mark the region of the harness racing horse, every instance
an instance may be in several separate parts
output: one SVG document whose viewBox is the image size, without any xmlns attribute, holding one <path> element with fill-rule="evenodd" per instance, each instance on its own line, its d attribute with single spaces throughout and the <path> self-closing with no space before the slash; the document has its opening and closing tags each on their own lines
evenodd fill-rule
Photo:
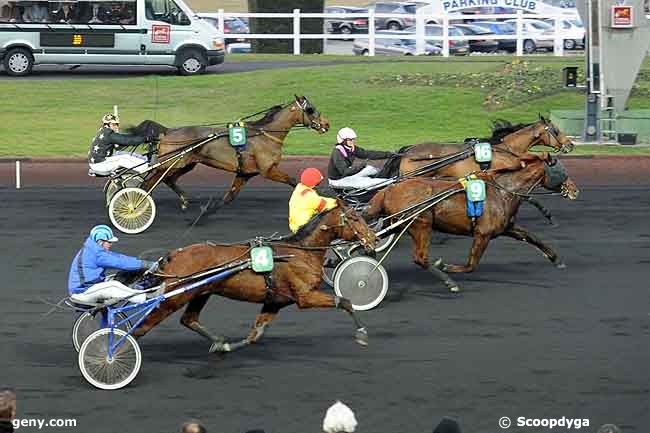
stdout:
<svg viewBox="0 0 650 433">
<path fill-rule="evenodd" d="M 255 342 L 262 336 L 265 328 L 282 308 L 295 303 L 300 309 L 315 308 L 338 308 L 347 311 L 352 317 L 357 327 L 355 337 L 360 345 L 368 345 L 367 332 L 356 316 L 349 300 L 320 291 L 323 258 L 331 242 L 336 239 L 357 240 L 370 252 L 376 247 L 376 236 L 361 216 L 338 200 L 338 207 L 315 217 L 294 235 L 269 244 L 275 255 L 288 256 L 286 260 L 276 261 L 271 274 L 267 276 L 250 270 L 245 270 L 223 280 L 218 281 L 166 300 L 135 331 L 135 335 L 141 336 L 169 315 L 188 304 L 180 323 L 209 340 L 212 344 L 210 351 L 228 352 Z M 199 315 L 209 297 L 214 294 L 237 300 L 264 304 L 248 337 L 238 342 L 228 344 L 223 337 L 213 335 L 199 321 Z M 247 244 L 229 245 L 219 245 L 205 243 L 191 245 L 171 252 L 158 273 L 168 286 L 181 277 L 249 257 L 251 247 Z"/>
<path fill-rule="evenodd" d="M 232 201 L 249 179 L 259 174 L 268 179 L 293 186 L 297 185 L 297 180 L 278 168 L 282 155 L 282 147 L 285 139 L 292 128 L 299 124 L 323 134 L 329 130 L 329 121 L 303 96 L 295 96 L 295 101 L 281 106 L 275 106 L 268 110 L 263 118 L 257 121 L 246 122 L 247 137 L 246 150 L 237 151 L 229 142 L 228 129 L 203 126 L 193 126 L 174 128 L 169 128 L 147 119 L 135 127 L 126 129 L 132 133 L 156 136 L 159 140 L 159 154 L 163 157 L 187 146 L 208 138 L 211 134 L 216 134 L 218 138 L 210 141 L 177 161 L 172 159 L 168 164 L 164 164 L 148 177 L 143 187 L 147 190 L 164 175 L 163 181 L 180 197 L 182 210 L 187 210 L 189 201 L 185 193 L 176 183 L 179 178 L 190 171 L 199 163 L 236 174 L 231 186 L 219 204 L 212 207 L 213 210 Z M 174 166 L 168 171 L 170 164 Z"/>
<path fill-rule="evenodd" d="M 477 175 L 486 182 L 486 194 L 483 213 L 475 222 L 467 214 L 467 199 L 462 187 L 457 179 L 447 180 L 432 178 L 413 178 L 393 185 L 377 193 L 370 202 L 366 217 L 373 218 L 382 215 L 390 215 L 418 204 L 438 193 L 456 188 L 459 192 L 440 202 L 421 214 L 408 229 L 409 234 L 415 243 L 414 262 L 425 269 L 429 269 L 429 246 L 433 229 L 444 233 L 474 237 L 468 260 L 466 265 L 444 264 L 440 261 L 435 265 L 437 269 L 431 269 L 434 274 L 442 278 L 448 288 L 452 291 L 458 291 L 458 285 L 450 278 L 437 270 L 454 273 L 475 271 L 491 239 L 504 235 L 531 244 L 540 250 L 552 263 L 561 268 L 565 267 L 556 252 L 537 237 L 516 224 L 516 216 L 521 202 L 538 184 L 552 191 L 560 191 L 562 196 L 573 200 L 577 198 L 578 192 L 576 185 L 568 176 L 561 162 L 553 158 L 547 153 L 539 154 L 527 154 L 521 157 L 526 167 L 513 171 L 502 171 L 494 175 L 482 174 Z"/>
</svg>

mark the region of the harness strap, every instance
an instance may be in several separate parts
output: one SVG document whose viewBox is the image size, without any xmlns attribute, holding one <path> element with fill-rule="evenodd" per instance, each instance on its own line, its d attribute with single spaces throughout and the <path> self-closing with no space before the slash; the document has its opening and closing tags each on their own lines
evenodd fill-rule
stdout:
<svg viewBox="0 0 650 433">
<path fill-rule="evenodd" d="M 85 245 L 79 252 L 77 258 L 77 268 L 80 280 L 80 287 L 84 287 L 86 283 L 86 280 L 85 275 L 83 269 L 83 261 L 82 257 L 85 250 Z"/>
<path fill-rule="evenodd" d="M 348 153 L 346 149 L 341 145 L 337 145 L 336 148 L 346 159 L 348 157 Z"/>
<path fill-rule="evenodd" d="M 284 141 L 281 139 L 274 136 L 263 130 L 260 130 L 263 136 L 264 135 L 266 137 L 279 144 L 283 144 Z"/>
</svg>

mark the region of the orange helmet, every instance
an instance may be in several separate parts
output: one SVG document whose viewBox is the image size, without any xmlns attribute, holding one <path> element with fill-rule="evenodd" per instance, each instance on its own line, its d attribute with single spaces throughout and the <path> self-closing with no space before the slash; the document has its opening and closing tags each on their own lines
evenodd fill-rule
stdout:
<svg viewBox="0 0 650 433">
<path fill-rule="evenodd" d="M 321 173 L 317 168 L 309 167 L 304 170 L 301 175 L 300 182 L 305 185 L 309 187 L 314 187 L 318 185 L 322 181 L 323 177 Z"/>
</svg>

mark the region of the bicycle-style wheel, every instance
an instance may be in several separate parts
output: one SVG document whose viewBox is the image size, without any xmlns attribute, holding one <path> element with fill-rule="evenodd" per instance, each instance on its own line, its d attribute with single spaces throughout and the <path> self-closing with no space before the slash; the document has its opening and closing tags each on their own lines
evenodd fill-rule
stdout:
<svg viewBox="0 0 650 433">
<path fill-rule="evenodd" d="M 111 200 L 117 191 L 123 187 L 127 187 L 140 188 L 144 182 L 144 177 L 137 175 L 130 175 L 125 178 L 110 178 L 106 183 L 104 187 L 104 193 L 106 201 L 106 206 L 109 205 Z"/>
<path fill-rule="evenodd" d="M 108 353 L 110 328 L 103 328 L 94 332 L 83 342 L 78 355 L 78 362 L 80 370 L 83 376 L 89 383 L 98 388 L 108 390 L 120 389 L 133 381 L 140 370 L 142 359 L 141 351 L 137 342 L 134 337 L 119 329 L 113 329 L 113 344 L 125 336 L 124 340 L 115 349 L 110 360 Z"/>
<path fill-rule="evenodd" d="M 99 312 L 93 316 L 90 312 L 84 312 L 77 317 L 72 329 L 72 339 L 73 345 L 76 351 L 79 352 L 81 346 L 86 338 L 95 331 L 105 326 L 106 325 L 102 325 L 102 321 L 105 321 L 103 312 Z M 131 323 L 127 321 L 118 328 L 127 332 L 131 329 Z M 127 318 L 123 313 L 117 313 L 115 318 L 116 322 L 120 322 Z"/>
<path fill-rule="evenodd" d="M 108 210 L 110 220 L 115 227 L 123 233 L 132 234 L 142 233 L 151 226 L 155 218 L 156 212 L 156 208 L 154 200 L 146 191 L 139 188 L 126 188 L 117 192 L 113 197 L 110 202 Z"/>
</svg>

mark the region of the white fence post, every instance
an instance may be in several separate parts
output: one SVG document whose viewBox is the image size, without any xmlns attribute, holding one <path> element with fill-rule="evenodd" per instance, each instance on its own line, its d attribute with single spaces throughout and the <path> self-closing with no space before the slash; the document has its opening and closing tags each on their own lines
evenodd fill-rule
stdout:
<svg viewBox="0 0 650 433">
<path fill-rule="evenodd" d="M 294 9 L 293 12 L 293 55 L 301 55 L 300 22 L 300 9 Z"/>
<path fill-rule="evenodd" d="M 564 41 L 562 35 L 562 21 L 559 16 L 555 16 L 554 19 L 554 56 L 564 56 Z"/>
<path fill-rule="evenodd" d="M 522 10 L 517 10 L 516 15 L 517 13 L 516 22 L 516 34 L 517 38 L 516 49 L 516 56 L 523 56 L 523 12 Z"/>
<path fill-rule="evenodd" d="M 225 24 L 224 9 L 218 9 L 218 28 L 220 36 L 223 37 L 225 33 Z"/>
<path fill-rule="evenodd" d="M 21 189 L 21 163 L 18 159 L 15 163 L 15 167 L 16 171 L 15 173 L 16 179 L 15 177 L 16 183 L 16 189 Z"/>
<path fill-rule="evenodd" d="M 115 104 L 113 107 L 113 114 L 117 117 L 119 117 L 118 108 L 117 104 L 116 106 Z"/>
<path fill-rule="evenodd" d="M 419 55 L 425 54 L 425 45 L 426 43 L 424 38 L 426 33 L 425 31 L 424 16 L 422 13 L 423 8 L 419 8 L 416 13 L 416 54 Z"/>
<path fill-rule="evenodd" d="M 442 53 L 444 57 L 449 57 L 450 53 L 449 44 L 450 46 L 449 35 L 449 16 L 445 13 L 443 17 L 442 36 L 443 37 L 442 42 Z"/>
<path fill-rule="evenodd" d="M 368 19 L 368 46 L 369 56 L 375 56 L 375 13 L 374 9 L 370 9 Z"/>
</svg>

